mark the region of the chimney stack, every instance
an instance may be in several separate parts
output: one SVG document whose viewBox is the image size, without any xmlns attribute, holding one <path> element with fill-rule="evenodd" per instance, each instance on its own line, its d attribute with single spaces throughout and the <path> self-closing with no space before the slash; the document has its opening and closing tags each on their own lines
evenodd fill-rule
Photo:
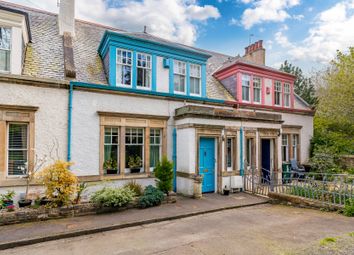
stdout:
<svg viewBox="0 0 354 255">
<path fill-rule="evenodd" d="M 261 65 L 265 65 L 265 50 L 263 47 L 263 40 L 260 40 L 246 47 L 245 48 L 245 54 L 243 57 L 243 59 Z"/>
<path fill-rule="evenodd" d="M 59 34 L 62 35 L 66 32 L 70 33 L 74 38 L 75 34 L 75 0 L 60 0 L 59 7 L 58 23 L 59 25 Z"/>
</svg>

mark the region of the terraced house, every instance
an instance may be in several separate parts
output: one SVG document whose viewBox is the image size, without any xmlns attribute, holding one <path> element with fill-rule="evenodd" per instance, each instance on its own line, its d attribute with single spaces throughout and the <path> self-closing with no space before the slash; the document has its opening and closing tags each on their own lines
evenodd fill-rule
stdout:
<svg viewBox="0 0 354 255">
<path fill-rule="evenodd" d="M 188 195 L 193 195 L 193 184 L 197 175 L 203 175 L 202 192 L 220 192 L 223 187 L 242 188 L 244 171 L 252 167 L 262 174 L 261 169 L 266 169 L 276 174 L 280 173 L 282 162 L 294 158 L 301 163 L 307 162 L 309 154 L 309 142 L 313 132 L 313 110 L 293 92 L 294 76 L 265 66 L 265 51 L 261 40 L 248 46 L 243 57 L 229 56 L 168 41 L 145 32 L 130 32 L 74 19 L 74 1 L 61 0 L 59 15 L 12 4 L 0 1 L 0 190 L 15 189 L 18 195 L 23 192 L 25 181 L 21 176 L 34 167 L 39 159 L 48 158 L 66 159 L 75 163 L 71 168 L 82 180 L 96 182 L 107 180 L 118 186 L 130 179 L 135 179 L 142 184 L 154 184 L 153 169 L 162 156 L 166 155 L 175 162 L 175 191 Z"/>
</svg>

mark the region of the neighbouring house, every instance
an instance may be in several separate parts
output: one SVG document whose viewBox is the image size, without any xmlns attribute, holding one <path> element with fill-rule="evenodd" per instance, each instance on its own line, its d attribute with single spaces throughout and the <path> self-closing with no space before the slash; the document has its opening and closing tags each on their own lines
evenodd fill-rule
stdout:
<svg viewBox="0 0 354 255">
<path fill-rule="evenodd" d="M 193 195 L 196 175 L 203 175 L 202 192 L 221 192 L 223 187 L 242 188 L 242 176 L 247 169 L 251 168 L 263 175 L 262 168 L 281 176 L 282 163 L 294 159 L 301 163 L 308 162 L 310 141 L 313 134 L 313 110 L 294 91 L 294 76 L 269 67 L 265 66 L 265 51 L 260 40 L 248 46 L 243 57 L 230 56 L 188 46 L 162 39 L 146 32 L 131 32 L 74 19 L 74 1 L 61 0 L 59 15 L 18 5 L 0 1 L 0 193 L 12 188 L 19 194 L 24 191 L 25 181 L 22 177 L 42 159 L 52 160 L 58 158 L 75 162 L 71 169 L 83 181 L 120 186 L 132 178 L 145 185 L 154 184 L 153 169 L 164 154 L 174 162 L 175 179 L 174 186 L 178 193 Z"/>
</svg>

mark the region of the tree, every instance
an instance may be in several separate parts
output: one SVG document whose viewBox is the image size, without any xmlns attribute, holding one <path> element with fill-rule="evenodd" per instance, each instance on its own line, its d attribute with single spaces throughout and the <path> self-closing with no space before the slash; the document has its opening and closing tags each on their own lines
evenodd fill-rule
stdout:
<svg viewBox="0 0 354 255">
<path fill-rule="evenodd" d="M 311 79 L 304 76 L 304 75 L 301 68 L 294 66 L 286 60 L 285 59 L 284 64 L 281 64 L 280 70 L 294 75 L 296 76 L 296 79 L 294 83 L 294 89 L 295 93 L 301 97 L 303 99 L 309 104 L 311 105 L 315 105 L 317 101 L 317 99 L 315 95 L 315 90 L 314 85 Z"/>
<path fill-rule="evenodd" d="M 354 154 L 354 47 L 350 47 L 347 54 L 338 51 L 335 59 L 330 64 L 329 68 L 321 73 L 319 83 L 316 84 L 318 97 L 317 111 L 314 120 L 314 136 L 312 140 L 312 162 L 316 162 L 325 160 L 329 162 L 319 162 L 322 164 L 332 164 L 332 160 L 338 167 L 340 155 L 347 154 Z"/>
</svg>

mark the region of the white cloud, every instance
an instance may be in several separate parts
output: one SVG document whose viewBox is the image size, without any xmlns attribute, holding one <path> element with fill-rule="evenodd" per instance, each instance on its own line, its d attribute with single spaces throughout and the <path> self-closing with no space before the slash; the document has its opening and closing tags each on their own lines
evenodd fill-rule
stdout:
<svg viewBox="0 0 354 255">
<path fill-rule="evenodd" d="M 281 46 L 287 49 L 288 54 L 294 61 L 301 60 L 311 61 L 319 63 L 327 63 L 334 58 L 337 50 L 345 50 L 350 46 L 354 45 L 354 9 L 353 2 L 342 1 L 328 9 L 318 14 L 315 20 L 314 26 L 309 29 L 308 36 L 300 42 L 296 43 L 291 43 L 281 30 L 275 33 L 275 41 Z"/>
<path fill-rule="evenodd" d="M 200 6 L 195 0 L 140 0 L 122 1 L 115 5 L 110 7 L 107 6 L 104 0 L 76 0 L 76 18 L 104 24 L 131 31 L 142 31 L 146 24 L 149 33 L 168 39 L 191 45 L 197 40 L 197 28 L 201 21 L 205 23 L 208 19 L 216 19 L 221 16 L 217 8 L 211 5 Z M 58 12 L 56 4 L 57 0 L 36 0 L 34 5 L 30 7 L 39 8 L 51 11 Z M 25 0 L 10 0 L 12 2 L 29 5 L 29 2 Z"/>
<path fill-rule="evenodd" d="M 245 29 L 249 29 L 253 26 L 260 23 L 265 22 L 282 22 L 286 19 L 291 17 L 286 10 L 290 8 L 300 4 L 300 0 L 258 0 L 253 2 L 252 8 L 248 8 L 243 12 L 242 16 L 241 21 Z"/>
<path fill-rule="evenodd" d="M 229 21 L 229 25 L 233 26 L 237 26 L 241 24 L 240 23 L 237 19 L 233 18 L 232 17 Z"/>
<path fill-rule="evenodd" d="M 292 18 L 296 20 L 301 21 L 304 17 L 304 15 L 300 14 L 298 15 L 293 15 Z"/>
</svg>

